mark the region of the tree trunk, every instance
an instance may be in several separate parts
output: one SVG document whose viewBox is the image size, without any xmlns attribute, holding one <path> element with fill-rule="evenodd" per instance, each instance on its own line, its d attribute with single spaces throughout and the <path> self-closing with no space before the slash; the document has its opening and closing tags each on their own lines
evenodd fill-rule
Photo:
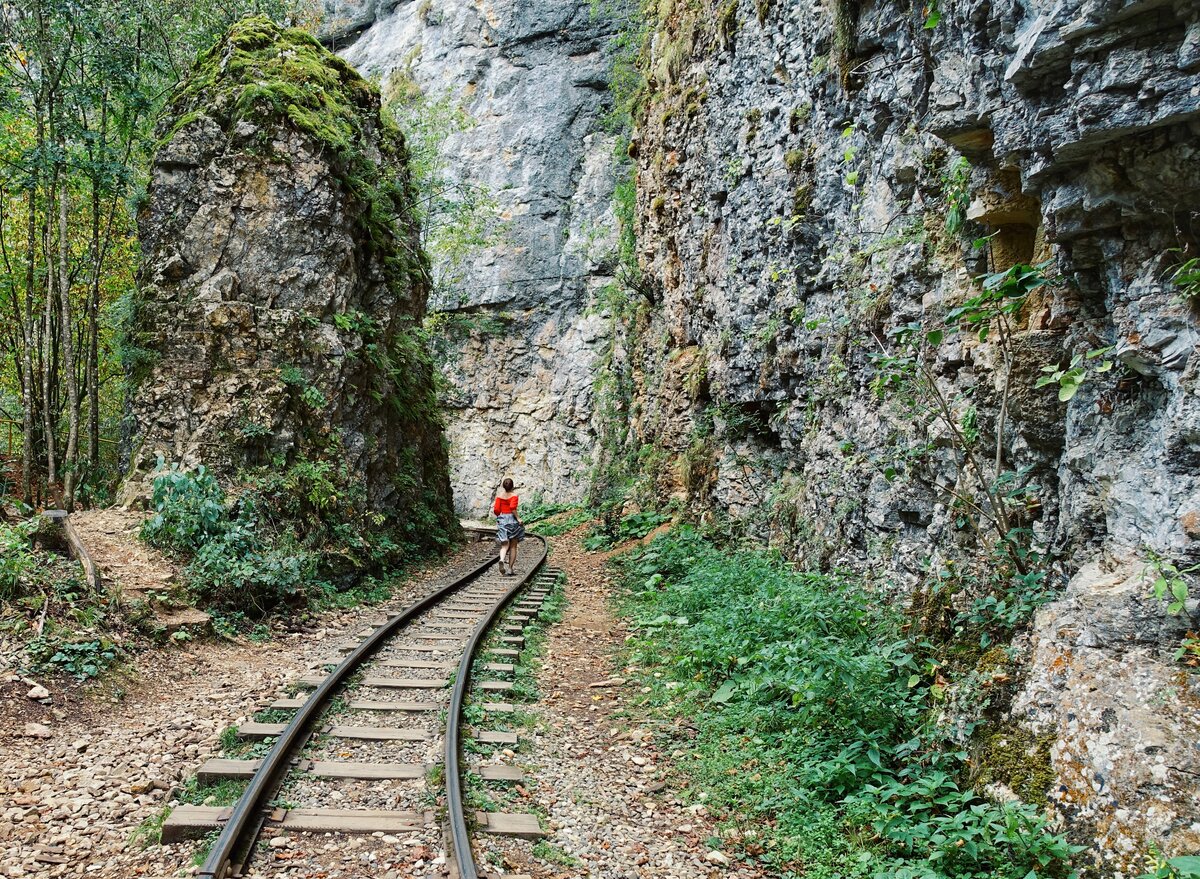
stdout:
<svg viewBox="0 0 1200 879">
<path fill-rule="evenodd" d="M 44 440 L 46 452 L 48 491 L 58 480 L 58 474 L 55 442 L 53 369 L 56 352 L 54 348 L 53 303 L 55 299 L 55 286 L 56 272 L 48 270 L 46 274 L 46 291 L 42 319 L 42 362 L 43 418 Z M 47 258 L 47 265 L 49 270 L 49 255 L 53 252 L 50 244 L 49 217 L 53 207 L 55 195 L 55 185 L 53 180 L 48 194 L 42 229 L 43 251 Z"/>
<path fill-rule="evenodd" d="M 36 187 L 31 186 L 28 198 L 27 257 L 24 313 L 25 331 L 24 348 L 22 356 L 23 366 L 22 385 L 23 399 L 23 439 L 22 462 L 23 500 L 28 506 L 33 504 L 33 463 L 36 452 L 34 437 L 35 396 L 33 387 L 34 377 L 32 353 L 34 338 L 33 302 L 36 284 L 35 262 L 37 249 L 36 200 Z"/>
<path fill-rule="evenodd" d="M 64 185 L 58 200 L 59 241 L 58 262 L 63 371 L 66 380 L 68 399 L 68 432 L 67 447 L 63 463 L 64 482 L 63 495 L 63 507 L 70 513 L 73 509 L 78 467 L 78 432 L 80 416 L 80 399 L 75 360 L 74 331 L 70 298 L 71 279 L 69 269 L 68 206 L 69 194 Z"/>
</svg>

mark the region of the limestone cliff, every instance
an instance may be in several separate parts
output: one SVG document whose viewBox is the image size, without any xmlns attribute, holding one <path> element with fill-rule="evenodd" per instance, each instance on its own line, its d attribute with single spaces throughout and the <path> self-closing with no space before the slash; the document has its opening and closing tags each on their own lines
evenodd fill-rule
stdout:
<svg viewBox="0 0 1200 879">
<path fill-rule="evenodd" d="M 1196 601 L 1172 617 L 1141 575 L 1153 553 L 1187 564 L 1200 561 L 1200 361 L 1194 300 L 1169 281 L 1173 266 L 1196 253 L 1200 177 L 1200 8 L 1189 2 L 965 2 L 926 7 L 852 1 L 657 3 L 643 64 L 647 77 L 642 123 L 631 148 L 637 162 L 640 258 L 653 283 L 628 325 L 631 434 L 623 453 L 644 449 L 636 475 L 660 497 L 673 495 L 703 517 L 721 516 L 811 564 L 856 567 L 930 616 L 970 608 L 981 586 L 952 572 L 953 560 L 980 548 L 975 528 L 991 514 L 983 491 L 1004 492 L 1005 526 L 1020 530 L 1049 571 L 1035 601 L 1061 594 L 1037 614 L 1030 643 L 1017 642 L 1026 678 L 1010 717 L 1056 737 L 1050 756 L 1060 782 L 1050 796 L 1077 838 L 1092 847 L 1101 875 L 1118 874 L 1155 839 L 1177 854 L 1200 846 L 1198 685 L 1171 658 L 1184 632 L 1196 626 Z M 1003 337 L 953 332 L 945 317 L 981 291 L 973 277 L 1045 260 L 1048 283 L 1028 293 Z M 1068 403 L 1035 382 L 1046 367 L 1084 379 Z M 984 463 L 963 462 L 963 445 L 974 447 Z"/>
<path fill-rule="evenodd" d="M 594 450 L 592 391 L 597 358 L 603 349 L 604 321 L 588 309 L 597 291 L 611 281 L 615 221 L 611 208 L 613 139 L 600 125 L 607 99 L 605 48 L 614 25 L 577 0 L 479 3 L 466 0 L 435 3 L 326 3 L 325 35 L 348 62 L 380 82 L 385 94 L 400 81 L 422 90 L 430 100 L 447 98 L 463 108 L 474 124 L 447 136 L 442 151 L 452 180 L 483 187 L 496 199 L 501 222 L 496 246 L 487 248 L 431 304 L 432 309 L 505 328 L 499 333 L 470 332 L 452 341 L 443 372 L 449 380 L 447 423 L 456 507 L 464 514 L 484 515 L 500 477 L 511 474 L 523 493 L 561 502 L 582 499 Z"/>
<path fill-rule="evenodd" d="M 1182 567 L 1200 561 L 1200 365 L 1195 296 L 1169 279 L 1199 245 L 1200 9 L 1186 0 L 974 0 L 918 6 L 850 0 L 659 0 L 647 3 L 327 2 L 327 35 L 351 62 L 387 83 L 398 74 L 462 101 L 478 124 L 447 139 L 444 152 L 462 177 L 489 184 L 509 221 L 504 244 L 483 254 L 443 309 L 508 318 L 505 336 L 470 333 L 445 369 L 455 388 L 450 428 L 459 509 L 479 513 L 500 470 L 560 501 L 582 497 L 593 471 L 632 487 L 628 504 L 666 505 L 771 543 L 810 566 L 854 568 L 910 607 L 916 625 L 946 629 L 963 614 L 1037 616 L 1017 626 L 988 728 L 1025 730 L 1010 741 L 1053 740 L 1048 753 L 1008 755 L 1017 761 L 1050 759 L 1052 805 L 1101 875 L 1124 874 L 1153 841 L 1175 854 L 1199 846 L 1197 682 L 1172 659 L 1182 635 L 1198 626 L 1195 600 L 1171 616 L 1143 576 L 1162 557 Z M 602 47 L 617 29 L 640 54 L 641 92 L 620 94 L 637 121 L 628 150 L 636 171 L 637 282 L 621 296 L 599 296 L 615 272 L 613 139 L 602 119 L 611 110 Z M 947 318 L 986 291 L 974 280 L 1017 265 L 1030 266 L 1012 310 L 971 327 Z M 988 569 L 1008 533 L 1038 564 L 1012 557 Z M 1021 572 L 1019 590 L 995 571 Z"/>
<path fill-rule="evenodd" d="M 157 457 L 190 466 L 203 463 L 231 478 L 258 466 L 280 471 L 306 461 L 338 474 L 344 489 L 360 492 L 366 509 L 397 519 L 409 540 L 424 542 L 447 533 L 454 523 L 430 360 L 417 331 L 425 310 L 428 273 L 413 224 L 403 136 L 381 118 L 379 92 L 307 34 L 280 30 L 263 19 L 245 19 L 201 60 L 170 103 L 139 223 L 142 257 L 139 300 L 129 328 L 133 389 L 128 405 L 130 466 L 135 477 L 153 468 Z"/>
</svg>

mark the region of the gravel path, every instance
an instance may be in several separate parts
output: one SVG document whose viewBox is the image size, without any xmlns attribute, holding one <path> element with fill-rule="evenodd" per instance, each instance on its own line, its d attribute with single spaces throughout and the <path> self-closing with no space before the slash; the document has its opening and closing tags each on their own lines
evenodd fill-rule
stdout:
<svg viewBox="0 0 1200 879">
<path fill-rule="evenodd" d="M 236 645 L 213 641 L 142 653 L 136 659 L 137 673 L 128 680 L 113 678 L 93 687 L 48 685 L 52 696 L 38 703 L 25 696 L 33 682 L 0 670 L 0 877 L 112 877 L 188 875 L 201 843 L 145 846 L 136 835 L 173 803 L 172 794 L 206 758 L 220 754 L 219 733 L 229 725 L 242 722 L 286 692 L 289 683 L 384 614 L 407 603 L 407 599 L 372 608 L 327 614 L 306 632 L 290 634 L 261 645 Z M 383 838 L 352 839 L 311 838 L 309 848 L 321 852 L 323 876 L 425 875 L 443 853 L 407 839 Z M 473 544 L 449 561 L 416 574 L 406 595 L 416 594 L 495 550 L 489 545 Z M 290 844 L 273 851 L 277 865 L 308 861 L 310 853 Z M 401 799 L 401 788 L 371 790 L 369 797 Z M 45 726 L 36 737 L 24 734 L 31 721 Z M 288 872 L 294 875 L 317 875 L 313 872 Z"/>
<path fill-rule="evenodd" d="M 138 828 L 162 814 L 178 788 L 204 759 L 219 753 L 218 734 L 286 692 L 290 683 L 391 608 L 378 608 L 328 615 L 309 633 L 291 635 L 264 645 L 193 644 L 138 656 L 139 674 L 119 701 L 100 701 L 75 688 L 57 690 L 48 704 L 27 700 L 28 682 L 0 677 L 5 700 L 0 715 L 0 876 L 187 876 L 201 843 L 146 847 L 135 838 Z M 705 841 L 716 834 L 702 806 L 686 806 L 674 793 L 669 756 L 657 750 L 653 728 L 631 711 L 616 656 L 626 633 L 607 607 L 612 585 L 601 555 L 581 551 L 576 537 L 557 538 L 552 562 L 567 572 L 565 619 L 550 630 L 540 686 L 542 699 L 527 709 L 532 716 L 521 746 L 469 757 L 470 762 L 505 762 L 524 766 L 529 781 L 496 795 L 504 810 L 540 812 L 551 837 L 539 845 L 517 840 L 477 839 L 477 860 L 498 872 L 528 874 L 538 879 L 648 879 L 652 877 L 758 879 L 762 874 L 711 851 Z M 351 879 L 442 879 L 446 861 L 439 834 L 433 825 L 425 833 L 351 838 L 297 833 L 263 838 L 250 875 Z M 312 780 L 294 785 L 288 795 L 304 802 L 421 810 L 437 808 L 422 781 L 363 782 Z M 430 761 L 439 757 L 420 743 L 393 743 L 388 760 Z M 343 741 L 336 753 L 324 742 L 314 750 L 343 759 L 382 758 Z M 21 735 L 33 708 L 49 728 L 48 739 Z M 422 577 L 425 584 L 467 564 L 462 556 Z M 453 646 L 444 656 L 389 650 L 390 655 L 443 659 L 453 654 Z M 472 559 L 491 548 L 469 548 Z"/>
<path fill-rule="evenodd" d="M 628 707 L 629 687 L 624 681 L 616 657 L 627 632 L 608 606 L 614 584 L 604 555 L 580 549 L 579 532 L 555 539 L 551 563 L 567 571 L 566 606 L 562 622 L 551 628 L 540 680 L 541 700 L 530 707 L 540 732 L 516 757 L 531 782 L 506 794 L 512 811 L 544 811 L 543 826 L 553 832 L 541 846 L 519 841 L 476 840 L 476 862 L 506 873 L 528 874 L 538 879 L 618 879 L 678 877 L 682 879 L 757 879 L 764 875 L 752 866 L 727 861 L 724 855 L 710 850 L 705 841 L 717 834 L 702 805 L 686 806 L 675 794 L 669 756 L 656 748 L 653 729 Z"/>
</svg>

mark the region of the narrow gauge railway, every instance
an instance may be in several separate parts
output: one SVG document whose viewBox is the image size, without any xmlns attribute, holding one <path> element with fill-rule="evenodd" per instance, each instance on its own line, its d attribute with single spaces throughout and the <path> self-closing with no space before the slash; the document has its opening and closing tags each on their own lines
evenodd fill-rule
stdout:
<svg viewBox="0 0 1200 879">
<path fill-rule="evenodd" d="M 312 690 L 305 696 L 277 700 L 269 706 L 272 712 L 293 712 L 287 723 L 243 723 L 238 729 L 239 738 L 275 743 L 261 759 L 211 759 L 197 770 L 201 784 L 236 778 L 249 781 L 234 807 L 180 805 L 163 823 L 163 843 L 218 834 L 196 875 L 202 879 L 225 879 L 245 875 L 263 833 L 295 832 L 396 835 L 424 830 L 437 820 L 430 809 L 362 808 L 304 808 L 273 805 L 321 779 L 411 780 L 416 787 L 439 775 L 443 778 L 451 870 L 463 879 L 490 875 L 477 866 L 472 853 L 472 832 L 535 838 L 543 835 L 536 814 L 466 812 L 461 774 L 469 769 L 488 782 L 521 781 L 520 767 L 495 763 L 471 766 L 463 758 L 465 741 L 516 747 L 517 732 L 487 729 L 489 721 L 499 726 L 515 706 L 503 700 L 524 642 L 522 628 L 532 620 L 561 575 L 546 568 L 548 546 L 541 536 L 537 541 L 515 577 L 502 576 L 494 558 L 477 565 L 452 582 L 434 590 L 371 630 L 361 632 L 362 640 L 336 645 L 340 654 L 318 664 L 333 671 L 302 677 L 295 686 Z M 487 663 L 474 661 L 484 639 L 503 617 L 500 647 L 489 650 Z M 473 696 L 479 729 L 466 730 L 463 715 L 468 692 Z M 481 671 L 489 679 L 474 679 L 472 671 Z"/>
</svg>

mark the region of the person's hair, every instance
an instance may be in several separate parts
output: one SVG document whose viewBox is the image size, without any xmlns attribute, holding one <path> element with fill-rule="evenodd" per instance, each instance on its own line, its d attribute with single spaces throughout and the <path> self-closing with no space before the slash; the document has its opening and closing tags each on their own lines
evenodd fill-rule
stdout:
<svg viewBox="0 0 1200 879">
<path fill-rule="evenodd" d="M 514 487 L 513 479 L 509 478 L 505 478 L 502 482 L 502 486 L 505 491 L 512 491 Z"/>
</svg>

